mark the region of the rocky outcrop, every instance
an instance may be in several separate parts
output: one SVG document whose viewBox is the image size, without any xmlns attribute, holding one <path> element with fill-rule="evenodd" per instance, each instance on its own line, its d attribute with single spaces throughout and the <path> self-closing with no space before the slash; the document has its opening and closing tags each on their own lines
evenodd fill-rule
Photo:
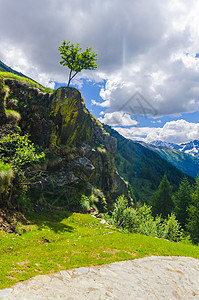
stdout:
<svg viewBox="0 0 199 300">
<path fill-rule="evenodd" d="M 5 106 L 6 91 L 4 83 L 2 79 L 0 77 L 0 125 L 6 124 L 5 123 L 6 121 Z"/>
<path fill-rule="evenodd" d="M 28 132 L 32 141 L 36 144 L 46 149 L 57 157 L 53 164 L 51 160 L 46 163 L 45 168 L 46 174 L 40 183 L 39 189 L 44 190 L 48 190 L 52 187 L 52 193 L 58 191 L 63 191 L 64 196 L 67 190 L 73 189 L 73 193 L 84 192 L 94 186 L 101 189 L 109 199 L 113 199 L 118 195 L 123 194 L 127 195 L 128 191 L 126 183 L 120 177 L 115 167 L 114 159 L 117 146 L 116 139 L 110 136 L 103 128 L 101 123 L 93 117 L 91 113 L 86 109 L 84 101 L 79 91 L 73 88 L 60 88 L 51 94 L 41 92 L 40 90 L 29 85 L 12 79 L 5 79 L 5 83 L 9 88 L 9 93 L 6 102 L 6 107 L 17 111 L 21 114 L 21 119 L 19 125 L 24 133 Z"/>
</svg>

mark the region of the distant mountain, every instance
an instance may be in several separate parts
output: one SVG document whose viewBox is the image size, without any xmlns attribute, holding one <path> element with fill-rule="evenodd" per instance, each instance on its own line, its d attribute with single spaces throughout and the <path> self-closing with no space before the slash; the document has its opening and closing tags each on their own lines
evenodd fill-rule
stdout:
<svg viewBox="0 0 199 300">
<path fill-rule="evenodd" d="M 5 64 L 0 60 L 0 71 L 13 73 L 19 76 L 28 78 L 28 77 L 21 73 L 14 70 Z"/>
<path fill-rule="evenodd" d="M 199 159 L 189 154 L 182 151 L 176 150 L 175 151 L 174 146 L 176 146 L 175 148 L 179 149 L 179 145 L 172 144 L 168 144 L 158 141 L 159 142 L 155 144 L 157 145 L 147 144 L 143 142 L 139 142 L 141 145 L 157 153 L 163 158 L 174 165 L 177 168 L 183 172 L 195 178 L 196 178 L 199 172 Z M 170 147 L 166 146 L 164 145 L 170 145 Z M 180 149 L 184 149 L 182 148 L 184 147 L 180 148 Z M 165 146 L 160 146 L 163 145 Z"/>
<path fill-rule="evenodd" d="M 159 146 L 168 147 L 173 149 L 179 151 L 189 154 L 199 159 L 199 140 L 195 140 L 190 142 L 181 144 L 169 143 L 163 142 L 158 140 L 151 143 L 151 144 L 155 146 Z"/>
<path fill-rule="evenodd" d="M 169 181 L 174 188 L 174 192 L 177 189 L 181 181 L 186 175 L 166 160 L 162 158 L 159 154 L 143 146 L 139 143 L 127 139 L 122 136 L 116 131 L 109 126 L 104 125 L 105 130 L 110 133 L 111 136 L 117 138 L 117 150 L 115 160 L 116 166 L 119 173 L 124 179 L 130 183 L 137 199 L 141 200 L 143 202 L 148 203 L 153 192 L 157 189 L 165 173 L 167 176 Z M 188 180 L 192 184 L 196 182 L 191 176 L 187 175 Z"/>
</svg>

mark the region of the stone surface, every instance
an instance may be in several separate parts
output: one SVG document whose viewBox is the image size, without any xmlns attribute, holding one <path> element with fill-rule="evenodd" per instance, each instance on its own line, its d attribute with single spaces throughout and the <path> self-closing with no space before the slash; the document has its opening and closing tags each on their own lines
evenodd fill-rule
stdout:
<svg viewBox="0 0 199 300">
<path fill-rule="evenodd" d="M 56 160 L 49 159 L 43 167 L 46 175 L 39 181 L 38 186 L 34 186 L 38 194 L 44 193 L 50 189 L 52 193 L 51 185 L 55 189 L 65 189 L 67 193 L 69 189 L 74 190 L 78 193 L 85 194 L 91 186 L 97 187 L 103 191 L 108 199 L 113 199 L 122 194 L 128 196 L 128 190 L 126 184 L 116 171 L 115 166 L 115 154 L 117 146 L 117 140 L 109 135 L 103 128 L 102 124 L 87 110 L 84 100 L 80 92 L 74 88 L 60 88 L 51 94 L 41 92 L 39 89 L 13 79 L 6 79 L 0 83 L 0 122 L 5 120 L 5 105 L 7 109 L 14 109 L 21 117 L 19 124 L 23 133 L 29 133 L 32 142 L 47 149 L 58 156 Z M 7 89 L 2 88 L 6 85 Z"/>
<path fill-rule="evenodd" d="M 152 256 L 141 259 L 112 263 L 112 264 L 87 268 L 82 268 L 70 270 L 48 275 L 38 276 L 24 282 L 19 283 L 8 289 L 0 290 L 0 299 L 6 299 L 10 300 L 17 299 L 21 300 L 42 299 L 51 299 L 93 300 L 101 299 L 99 300 L 111 299 L 131 300 L 175 299 L 199 299 L 199 259 L 180 257 L 156 257 Z"/>
</svg>

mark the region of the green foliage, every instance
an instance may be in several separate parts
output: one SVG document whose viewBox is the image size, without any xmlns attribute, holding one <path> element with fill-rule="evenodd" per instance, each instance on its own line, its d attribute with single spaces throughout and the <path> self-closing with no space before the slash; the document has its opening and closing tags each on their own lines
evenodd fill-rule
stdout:
<svg viewBox="0 0 199 300">
<path fill-rule="evenodd" d="M 15 169 L 20 170 L 22 169 L 24 165 L 30 164 L 34 162 L 41 161 L 39 160 L 44 159 L 45 155 L 43 152 L 39 153 L 36 152 L 36 149 L 34 145 L 29 139 L 27 134 L 23 136 L 17 133 L 13 133 L 15 134 L 9 134 L 4 136 L 0 138 L 0 158 L 2 161 L 10 163 L 13 167 Z"/>
<path fill-rule="evenodd" d="M 81 199 L 80 205 L 82 210 L 85 211 L 89 211 L 91 207 L 90 204 L 89 198 L 87 196 L 83 195 L 82 194 Z"/>
<path fill-rule="evenodd" d="M 164 221 L 163 226 L 164 224 L 164 229 L 162 237 L 169 240 L 177 242 L 182 239 L 183 235 L 183 233 L 181 229 L 181 227 L 179 223 L 174 214 L 170 214 L 172 215 L 168 216 L 168 219 Z"/>
<path fill-rule="evenodd" d="M 115 225 L 118 227 L 122 226 L 123 222 L 124 222 L 123 218 L 125 209 L 127 208 L 128 203 L 127 199 L 123 196 L 119 196 L 114 204 L 114 209 L 112 213 L 113 220 Z"/>
<path fill-rule="evenodd" d="M 93 188 L 92 191 L 91 195 L 89 197 L 84 195 L 81 196 L 81 200 L 80 204 L 81 208 L 85 211 L 89 211 L 92 209 L 93 209 L 102 213 L 106 213 L 107 211 L 107 205 L 105 197 L 101 190 Z"/>
<path fill-rule="evenodd" d="M 129 231 L 133 233 L 137 233 L 166 239 L 173 241 L 180 241 L 183 237 L 183 233 L 179 224 L 176 219 L 175 215 L 168 216 L 168 219 L 162 220 L 160 216 L 153 217 L 152 214 L 151 208 L 145 204 L 138 208 L 128 207 L 128 202 L 124 196 L 119 196 L 114 205 L 114 209 L 112 213 L 112 217 L 113 223 L 116 227 L 124 229 Z"/>
<path fill-rule="evenodd" d="M 165 174 L 159 186 L 157 191 L 153 194 L 151 201 L 153 215 L 159 215 L 161 214 L 163 218 L 165 218 L 171 213 L 174 206 L 172 198 L 172 187 L 169 182 L 166 175 Z"/>
<path fill-rule="evenodd" d="M 7 188 L 7 194 L 1 195 L 2 201 L 8 205 L 11 205 L 10 201 L 21 210 L 30 208 L 30 204 L 28 199 L 26 195 L 28 190 L 28 185 L 31 178 L 23 172 L 27 171 L 27 167 L 31 167 L 34 162 L 40 162 L 44 160 L 45 154 L 39 150 L 37 150 L 32 142 L 28 139 L 28 135 L 22 136 L 18 133 L 14 133 L 12 134 L 5 135 L 0 138 L 0 159 L 1 163 L 0 165 L 1 171 L 0 171 L 2 179 L 6 175 L 7 181 L 9 177 L 14 179 L 10 185 L 9 192 Z"/>
<path fill-rule="evenodd" d="M 0 277 L 0 289 L 8 287 L 20 281 L 26 280 L 37 275 L 46 274 L 79 267 L 107 264 L 112 262 L 136 259 L 142 257 L 154 255 L 159 256 L 183 256 L 199 258 L 199 247 L 182 243 L 183 242 L 175 243 L 164 240 L 137 234 L 124 233 L 110 226 L 101 224 L 99 220 L 90 215 L 73 213 L 62 211 L 51 214 L 33 215 L 28 218 L 29 224 L 24 224 L 18 221 L 17 226 L 17 231 L 18 235 L 0 231 L 0 264 L 1 268 Z"/>
<path fill-rule="evenodd" d="M 188 221 L 188 213 L 187 209 L 190 204 L 191 204 L 192 198 L 192 189 L 186 177 L 182 180 L 182 181 L 177 192 L 175 194 L 174 193 L 173 200 L 175 207 L 174 211 L 177 218 L 184 230 Z"/>
<path fill-rule="evenodd" d="M 10 185 L 11 184 L 11 180 L 14 178 L 14 174 L 13 170 L 10 166 L 10 165 L 5 163 L 1 161 L 0 162 L 0 184 L 6 185 Z"/>
<path fill-rule="evenodd" d="M 198 177 L 196 182 L 196 186 L 194 191 L 191 196 L 192 196 L 192 200 L 190 205 L 187 210 L 188 212 L 188 219 L 187 228 L 190 234 L 192 241 L 197 244 L 199 243 L 199 177 Z"/>
<path fill-rule="evenodd" d="M 7 194 L 8 197 L 9 195 L 9 190 L 12 183 L 12 181 L 14 177 L 14 172 L 10 165 L 5 163 L 0 160 L 0 200 L 3 201 Z M 4 195 L 1 194 L 4 193 Z"/>
<path fill-rule="evenodd" d="M 130 194 L 131 198 L 132 198 L 134 203 L 136 203 L 137 202 L 136 197 L 134 193 L 133 189 L 130 183 L 128 183 L 128 187 Z"/>
<path fill-rule="evenodd" d="M 104 129 L 113 137 L 117 138 L 117 149 L 116 153 L 115 162 L 117 169 L 119 173 L 124 179 L 130 183 L 133 189 L 133 192 L 137 200 L 143 203 L 149 204 L 150 199 L 153 193 L 157 190 L 161 180 L 166 173 L 168 179 L 170 183 L 173 187 L 173 192 L 177 191 L 179 185 L 184 177 L 185 174 L 180 171 L 175 167 L 169 163 L 159 155 L 136 142 L 126 139 L 122 136 L 116 131 L 110 127 L 104 124 Z M 196 182 L 192 177 L 188 176 L 187 177 L 190 184 L 194 184 Z"/>
<path fill-rule="evenodd" d="M 75 45 L 69 41 L 68 42 L 64 41 L 60 47 L 57 49 L 60 51 L 61 59 L 60 64 L 68 67 L 70 71 L 68 85 L 69 87 L 70 82 L 75 76 L 75 75 L 83 70 L 93 70 L 97 68 L 97 64 L 94 62 L 98 59 L 97 57 L 97 53 L 93 52 L 91 47 L 87 47 L 85 51 L 81 52 L 82 48 L 80 48 L 79 43 Z"/>
</svg>

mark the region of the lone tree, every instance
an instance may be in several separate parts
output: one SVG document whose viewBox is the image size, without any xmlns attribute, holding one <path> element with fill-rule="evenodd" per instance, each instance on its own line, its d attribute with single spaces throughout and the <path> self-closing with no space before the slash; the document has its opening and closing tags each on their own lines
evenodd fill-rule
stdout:
<svg viewBox="0 0 199 300">
<path fill-rule="evenodd" d="M 79 43 L 75 45 L 69 41 L 68 42 L 64 41 L 60 47 L 58 47 L 59 52 L 60 50 L 61 59 L 60 64 L 64 66 L 67 66 L 70 70 L 69 74 L 69 78 L 67 87 L 69 87 L 70 81 L 80 72 L 84 69 L 85 70 L 93 70 L 97 68 L 96 60 L 98 60 L 97 55 L 96 53 L 92 51 L 92 47 L 86 47 L 86 50 L 81 52 L 82 48 L 80 48 Z"/>
</svg>

